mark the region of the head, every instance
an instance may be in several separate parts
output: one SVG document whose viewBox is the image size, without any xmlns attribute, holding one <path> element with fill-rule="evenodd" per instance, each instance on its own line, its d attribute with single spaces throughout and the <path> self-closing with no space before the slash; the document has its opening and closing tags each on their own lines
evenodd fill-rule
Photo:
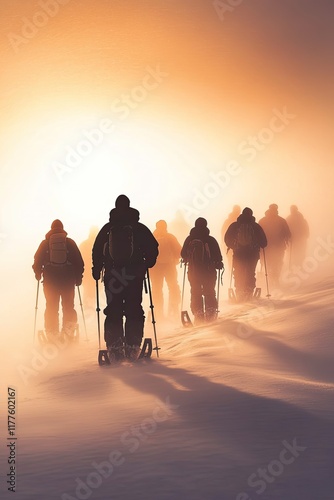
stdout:
<svg viewBox="0 0 334 500">
<path fill-rule="evenodd" d="M 276 204 L 272 204 L 270 205 L 269 206 L 269 213 L 272 214 L 276 214 L 277 216 L 278 212 L 278 205 Z"/>
<path fill-rule="evenodd" d="M 118 196 L 115 201 L 115 207 L 121 209 L 125 209 L 130 207 L 130 201 L 128 197 L 126 195 L 122 194 Z"/>
<path fill-rule="evenodd" d="M 241 212 L 241 207 L 238 205 L 234 205 L 232 211 L 233 214 L 239 215 Z"/>
<path fill-rule="evenodd" d="M 158 220 L 160 221 L 156 222 L 156 229 L 161 232 L 166 232 L 167 230 L 167 224 L 165 220 Z"/>
<path fill-rule="evenodd" d="M 298 211 L 298 207 L 296 205 L 292 205 L 291 204 L 290 209 L 291 214 L 296 214 Z"/>
<path fill-rule="evenodd" d="M 195 227 L 199 229 L 202 229 L 207 227 L 207 220 L 201 217 L 199 217 L 195 222 Z"/>
<path fill-rule="evenodd" d="M 249 207 L 245 207 L 242 212 L 242 215 L 248 218 L 251 218 L 253 216 L 253 212 Z"/>
<path fill-rule="evenodd" d="M 51 225 L 51 230 L 57 229 L 62 230 L 63 230 L 63 226 L 62 222 L 58 219 L 57 219 L 53 221 Z"/>
</svg>

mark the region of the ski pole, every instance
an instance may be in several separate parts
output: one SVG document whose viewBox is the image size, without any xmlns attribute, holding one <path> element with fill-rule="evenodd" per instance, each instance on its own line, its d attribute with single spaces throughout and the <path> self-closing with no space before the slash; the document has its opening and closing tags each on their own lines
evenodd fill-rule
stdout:
<svg viewBox="0 0 334 500">
<path fill-rule="evenodd" d="M 230 289 L 232 288 L 232 284 L 233 272 L 233 268 L 234 262 L 233 264 L 234 259 L 232 258 L 231 272 L 230 279 Z"/>
<path fill-rule="evenodd" d="M 182 290 L 181 307 L 181 312 L 183 309 L 184 292 L 185 286 L 185 280 L 186 274 L 187 262 L 184 262 L 184 268 L 183 281 Z"/>
<path fill-rule="evenodd" d="M 40 280 L 38 280 L 37 285 L 36 301 L 35 306 L 35 310 L 34 325 L 33 342 L 34 344 L 35 340 L 36 327 L 37 317 L 38 304 L 39 292 L 39 288 Z"/>
<path fill-rule="evenodd" d="M 268 278 L 267 269 L 266 261 L 265 252 L 264 248 L 262 248 L 263 252 L 263 256 L 265 272 L 266 281 L 267 293 L 267 297 L 269 298 L 271 296 L 269 292 Z"/>
<path fill-rule="evenodd" d="M 101 348 L 101 343 L 100 324 L 100 316 L 99 297 L 99 289 L 98 280 L 96 280 L 96 305 L 97 319 L 98 329 L 98 333 L 99 351 Z"/>
<path fill-rule="evenodd" d="M 216 318 L 218 318 L 218 315 L 220 311 L 219 310 L 219 299 L 220 283 L 221 271 L 219 268 L 218 273 L 217 290 L 217 305 Z"/>
<path fill-rule="evenodd" d="M 292 254 L 292 243 L 291 239 L 289 243 L 290 248 L 289 251 L 290 249 L 289 254 L 289 271 L 291 271 Z"/>
<path fill-rule="evenodd" d="M 158 346 L 157 340 L 156 327 L 155 325 L 156 323 L 154 315 L 154 307 L 152 299 L 152 294 L 150 281 L 149 270 L 147 267 L 147 282 L 149 294 L 150 301 L 150 305 L 152 321 L 153 328 L 155 340 L 155 346 L 154 350 L 156 350 L 157 357 L 159 357 L 159 352 L 158 352 L 160 348 Z"/>
<path fill-rule="evenodd" d="M 83 307 L 82 301 L 81 297 L 80 286 L 77 286 L 78 293 L 80 306 L 81 308 L 82 313 L 83 321 L 85 332 L 85 340 L 88 341 L 87 330 L 86 325 L 84 312 Z"/>
</svg>

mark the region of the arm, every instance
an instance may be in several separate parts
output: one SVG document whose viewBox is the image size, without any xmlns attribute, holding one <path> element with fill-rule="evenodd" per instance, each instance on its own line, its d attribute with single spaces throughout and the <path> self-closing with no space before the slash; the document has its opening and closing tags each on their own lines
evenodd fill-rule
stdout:
<svg viewBox="0 0 334 500">
<path fill-rule="evenodd" d="M 32 266 L 32 268 L 35 274 L 36 279 L 39 281 L 41 277 L 45 263 L 45 257 L 48 244 L 47 240 L 43 240 L 39 246 L 34 256 L 34 262 Z"/>
<path fill-rule="evenodd" d="M 93 245 L 92 252 L 92 275 L 95 280 L 99 280 L 100 278 L 101 272 L 104 265 L 104 247 L 107 241 L 107 234 L 110 226 L 109 222 L 102 227 L 97 236 Z"/>
<path fill-rule="evenodd" d="M 190 236 L 188 236 L 184 242 L 183 246 L 181 250 L 181 257 L 184 262 L 187 262 L 188 260 L 188 249 L 190 240 Z"/>
<path fill-rule="evenodd" d="M 84 262 L 80 251 L 73 239 L 67 238 L 68 242 L 69 254 L 69 262 L 71 262 L 73 266 L 75 278 L 75 282 L 77 286 L 80 286 L 82 282 L 82 279 L 84 271 Z"/>
<path fill-rule="evenodd" d="M 172 248 L 172 252 L 173 256 L 174 257 L 176 262 L 178 262 L 181 256 L 181 252 L 182 248 L 176 237 L 174 235 L 170 234 L 169 236 Z"/>
<path fill-rule="evenodd" d="M 159 245 L 152 233 L 147 227 L 142 224 L 140 224 L 141 233 L 140 238 L 141 242 L 140 246 L 142 250 L 145 261 L 146 267 L 150 268 L 154 266 L 159 253 L 158 248 Z"/>
<path fill-rule="evenodd" d="M 265 248 L 267 245 L 267 240 L 266 235 L 262 227 L 261 227 L 258 223 L 256 227 L 257 229 L 257 237 L 259 244 L 259 245 L 261 248 Z"/>
<path fill-rule="evenodd" d="M 236 233 L 236 223 L 232 223 L 228 228 L 225 234 L 224 241 L 227 247 L 233 249 L 235 245 Z"/>
<path fill-rule="evenodd" d="M 217 241 L 214 237 L 210 237 L 210 249 L 213 262 L 216 269 L 221 269 L 224 267 L 223 262 L 223 260 L 221 252 L 219 245 Z"/>
</svg>

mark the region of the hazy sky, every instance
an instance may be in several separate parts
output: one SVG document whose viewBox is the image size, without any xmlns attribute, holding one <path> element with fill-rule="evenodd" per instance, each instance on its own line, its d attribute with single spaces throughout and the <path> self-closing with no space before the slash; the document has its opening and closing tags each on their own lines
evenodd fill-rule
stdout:
<svg viewBox="0 0 334 500">
<path fill-rule="evenodd" d="M 216 233 L 234 203 L 251 206 L 259 220 L 270 202 L 278 202 L 281 215 L 286 216 L 292 203 L 296 203 L 311 221 L 316 236 L 331 232 L 333 217 L 328 212 L 334 184 L 332 143 L 334 20 L 334 3 L 330 0 L 253 0 L 217 2 L 206 0 L 1 0 L 2 72 L 0 92 L 2 97 L 1 134 L 2 171 L 0 228 L 2 251 L 10 250 L 17 241 L 17 226 L 25 233 L 27 261 L 54 218 L 61 218 L 72 237 L 80 241 L 87 236 L 90 224 L 104 224 L 117 195 L 124 191 L 141 213 L 141 220 L 152 227 L 157 219 L 171 220 L 176 210 L 181 209 L 191 222 L 199 215 L 205 216 Z"/>
</svg>

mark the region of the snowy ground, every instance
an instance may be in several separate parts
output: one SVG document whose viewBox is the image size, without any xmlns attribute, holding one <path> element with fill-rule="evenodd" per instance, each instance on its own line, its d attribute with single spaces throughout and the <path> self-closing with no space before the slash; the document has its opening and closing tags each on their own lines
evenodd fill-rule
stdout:
<svg viewBox="0 0 334 500">
<path fill-rule="evenodd" d="M 30 343 L 6 349 L 6 372 L 1 381 L 1 461 L 1 498 L 36 500 L 77 499 L 154 500 L 158 499 L 231 500 L 329 500 L 333 498 L 334 431 L 333 305 L 334 279 L 328 279 L 302 286 L 293 294 L 285 292 L 274 300 L 262 299 L 254 306 L 229 305 L 226 299 L 226 287 L 222 294 L 220 319 L 210 327 L 183 329 L 178 325 L 158 326 L 160 358 L 141 365 L 100 368 L 97 363 L 97 349 L 95 317 L 88 317 L 89 342 L 81 341 L 77 350 L 55 348 L 52 352 L 40 351 L 40 358 Z M 7 421 L 7 387 L 15 388 L 16 410 L 14 452 L 16 461 L 15 494 L 7 490 L 5 475 L 10 472 Z M 151 336 L 152 328 L 148 323 L 147 334 Z"/>
</svg>

